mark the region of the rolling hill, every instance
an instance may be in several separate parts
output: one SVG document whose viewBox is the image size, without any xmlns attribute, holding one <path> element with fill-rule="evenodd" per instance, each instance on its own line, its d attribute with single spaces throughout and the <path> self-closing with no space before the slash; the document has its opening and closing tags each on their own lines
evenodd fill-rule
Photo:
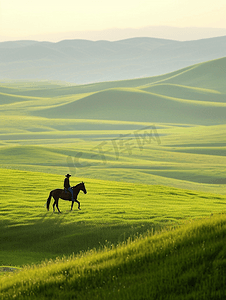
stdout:
<svg viewBox="0 0 226 300">
<path fill-rule="evenodd" d="M 0 289 L 0 299 L 41 299 L 71 299 L 75 298 L 82 299 L 108 299 L 110 294 L 110 299 L 179 299 L 224 299 L 226 295 L 225 284 L 225 214 L 192 222 L 176 230 L 166 231 L 161 233 L 145 235 L 134 240 L 130 238 L 120 245 L 115 246 L 111 244 L 98 251 L 94 249 L 79 254 L 44 262 L 40 265 L 25 268 L 10 276 L 5 275 L 1 280 Z"/>
<path fill-rule="evenodd" d="M 226 55 L 226 37 L 220 37 L 193 41 L 181 42 L 177 41 L 151 38 L 135 38 L 113 42 L 105 41 L 71 40 L 66 40 L 56 43 L 45 42 L 27 41 L 4 42 L 0 44 L 0 66 L 1 70 L 0 79 L 9 79 L 38 80 L 42 79 L 51 80 L 58 80 L 81 84 L 92 82 L 96 82 L 153 76 L 166 73 L 189 66 L 193 64 L 223 57 Z"/>
<path fill-rule="evenodd" d="M 79 174 L 83 177 L 135 182 L 143 182 L 149 184 L 159 184 L 183 188 L 213 191 L 225 194 L 225 126 L 226 100 L 225 79 L 226 57 L 215 60 L 201 63 L 163 75 L 129 80 L 104 82 L 82 85 L 72 85 L 55 82 L 1 82 L 0 87 L 0 116 L 0 135 L 1 139 L 0 164 L 3 167 L 61 174 L 69 171 L 73 174 Z"/>
<path fill-rule="evenodd" d="M 137 87 L 132 87 L 129 81 L 124 81 L 125 87 L 117 87 L 117 83 L 122 84 L 122 82 L 113 82 L 108 84 L 109 88 L 97 92 L 95 87 L 87 85 L 87 90 L 92 91 L 87 95 L 80 94 L 80 98 L 71 97 L 67 102 L 39 110 L 36 107 L 32 114 L 49 118 L 92 119 L 144 122 L 210 125 L 225 124 L 226 103 L 225 90 L 225 76 L 226 58 L 220 59 L 192 66 L 164 76 L 158 76 L 150 79 L 148 84 L 148 78 L 144 79 L 146 83 L 139 80 L 133 80 L 132 84 Z M 102 88 L 101 83 L 97 87 Z M 77 90 L 75 86 L 74 92 Z M 81 87 L 78 87 L 79 92 Z"/>
<path fill-rule="evenodd" d="M 215 60 L 197 64 L 164 75 L 122 81 L 100 82 L 95 84 L 73 85 L 57 82 L 23 82 L 5 81 L 0 83 L 0 212 L 1 216 L 0 223 L 0 299 L 149 299 L 150 295 L 155 299 L 225 299 L 225 224 L 226 150 L 226 98 L 225 77 L 226 57 Z M 83 209 L 70 211 L 70 203 L 60 200 L 61 214 L 46 211 L 44 205 L 51 190 L 63 187 L 64 174 L 72 173 L 71 186 L 84 180 L 88 193 L 79 195 Z M 4 273 L 18 268 L 23 270 L 14 274 Z M 40 55 L 51 53 L 40 49 Z"/>
<path fill-rule="evenodd" d="M 223 124 L 225 121 L 226 103 L 206 102 L 208 103 L 194 101 L 182 100 L 175 98 L 170 98 L 154 94 L 133 89 L 129 89 L 125 90 L 121 89 L 113 89 L 96 93 L 90 96 L 62 105 L 43 110 L 38 115 L 43 117 L 62 118 L 91 119 L 112 120 L 143 122 L 178 123 L 185 124 Z"/>
<path fill-rule="evenodd" d="M 225 196 L 211 193 L 186 190 L 169 187 L 106 181 L 87 179 L 85 183 L 88 193 L 79 195 L 82 207 L 81 211 L 75 210 L 69 212 L 70 202 L 60 201 L 61 214 L 46 211 L 44 204 L 51 189 L 62 186 L 64 176 L 34 172 L 0 169 L 1 197 L 0 209 L 1 213 L 0 229 L 0 299 L 108 299 L 110 292 L 111 299 L 148 299 L 152 297 L 156 299 L 207 299 L 224 299 L 226 294 L 225 287 L 225 255 L 226 251 L 225 238 L 226 221 L 225 210 Z M 7 274 L 7 270 L 15 271 Z"/>
</svg>

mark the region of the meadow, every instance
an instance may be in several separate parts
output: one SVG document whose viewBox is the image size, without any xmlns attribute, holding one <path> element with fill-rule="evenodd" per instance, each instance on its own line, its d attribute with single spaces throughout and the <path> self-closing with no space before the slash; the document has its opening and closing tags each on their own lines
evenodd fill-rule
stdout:
<svg viewBox="0 0 226 300">
<path fill-rule="evenodd" d="M 172 73 L 154 77 L 74 86 L 59 82 L 15 82 L 5 81 L 0 84 L 0 178 L 1 183 L 0 222 L 1 226 L 0 237 L 0 298 L 5 299 L 63 299 L 98 299 L 205 299 L 225 299 L 225 241 L 226 129 L 225 117 L 226 109 L 225 68 L 226 58 L 217 60 L 195 65 Z M 63 214 L 48 212 L 44 206 L 50 191 L 56 188 L 63 188 L 64 176 L 71 172 L 71 184 L 75 185 L 81 181 L 85 182 L 87 194 L 80 193 L 78 199 L 81 203 L 81 212 L 76 207 L 70 212 L 70 202 L 60 200 L 58 204 Z M 9 273 L 5 271 L 18 268 L 19 272 Z"/>
<path fill-rule="evenodd" d="M 48 213 L 44 206 L 51 190 L 62 187 L 64 178 L 63 176 L 35 172 L 7 170 L 1 169 L 1 250 L 0 257 L 1 265 L 13 265 L 20 266 L 30 263 L 36 263 L 49 258 L 71 254 L 105 245 L 106 241 L 115 244 L 125 241 L 131 236 L 169 226 L 178 226 L 181 222 L 225 211 L 225 196 L 201 192 L 196 192 L 168 187 L 139 184 L 114 182 L 90 179 L 86 179 L 85 183 L 87 194 L 80 193 L 78 198 L 81 203 L 81 211 L 77 210 L 76 202 L 71 213 L 70 208 L 70 202 L 59 200 L 59 206 L 62 214 L 52 213 L 52 204 Z M 76 183 L 82 179 L 76 178 Z"/>
<path fill-rule="evenodd" d="M 19 272 L 10 273 L 2 272 L 0 287 L 0 299 L 41 299 L 75 299 L 105 299 L 109 297 L 113 299 L 181 299 L 182 294 L 184 299 L 222 299 L 225 295 L 225 235 L 226 231 L 225 196 L 168 187 L 87 179 L 85 183 L 87 191 L 86 195 L 81 192 L 78 197 L 82 210 L 78 211 L 75 206 L 71 213 L 69 201 L 60 200 L 61 214 L 46 211 L 44 205 L 49 192 L 49 187 L 59 187 L 62 183 L 62 176 L 36 172 L 1 169 L 1 239 L 0 263 L 3 271 L 12 268 L 19 267 Z"/>
</svg>

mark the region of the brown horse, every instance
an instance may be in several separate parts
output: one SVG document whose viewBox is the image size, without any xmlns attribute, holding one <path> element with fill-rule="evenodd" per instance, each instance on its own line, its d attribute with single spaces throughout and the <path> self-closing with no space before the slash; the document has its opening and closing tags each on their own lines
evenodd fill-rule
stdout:
<svg viewBox="0 0 226 300">
<path fill-rule="evenodd" d="M 73 191 L 73 195 L 74 197 L 73 202 L 71 198 L 73 198 L 72 197 L 70 192 L 66 191 L 63 189 L 56 189 L 51 191 L 48 198 L 46 204 L 48 212 L 49 210 L 49 206 L 51 201 L 51 197 L 55 198 L 54 199 L 53 207 L 53 211 L 55 211 L 55 205 L 57 208 L 59 213 L 61 213 L 59 209 L 58 204 L 59 198 L 63 199 L 62 200 L 72 201 L 71 208 L 72 211 L 72 209 L 75 201 L 76 202 L 78 203 L 78 209 L 80 209 L 80 203 L 77 199 L 77 197 L 81 189 L 85 195 L 87 192 L 84 183 L 82 182 L 73 187 L 72 186 Z"/>
</svg>

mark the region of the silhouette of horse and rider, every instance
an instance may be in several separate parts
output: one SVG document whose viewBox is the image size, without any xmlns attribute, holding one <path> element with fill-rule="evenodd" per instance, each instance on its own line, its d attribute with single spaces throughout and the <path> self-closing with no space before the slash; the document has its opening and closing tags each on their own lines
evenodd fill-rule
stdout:
<svg viewBox="0 0 226 300">
<path fill-rule="evenodd" d="M 52 196 L 54 200 L 53 207 L 53 211 L 55 211 L 55 205 L 57 209 L 60 214 L 61 212 L 58 206 L 59 199 L 70 201 L 72 201 L 71 207 L 71 211 L 72 209 L 75 201 L 76 202 L 78 203 L 78 208 L 80 211 L 80 203 L 77 199 L 77 197 L 81 189 L 85 195 L 87 192 L 85 186 L 85 185 L 83 182 L 78 184 L 75 186 L 72 187 L 71 188 L 69 179 L 71 176 L 72 175 L 69 174 L 65 175 L 64 185 L 64 189 L 56 189 L 51 191 L 48 198 L 46 204 L 48 212 L 50 204 Z"/>
</svg>

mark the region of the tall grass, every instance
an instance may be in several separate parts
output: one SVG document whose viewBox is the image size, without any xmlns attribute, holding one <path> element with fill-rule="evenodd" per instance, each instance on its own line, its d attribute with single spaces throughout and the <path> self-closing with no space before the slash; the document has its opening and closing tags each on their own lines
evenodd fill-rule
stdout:
<svg viewBox="0 0 226 300">
<path fill-rule="evenodd" d="M 197 221 L 192 221 L 176 229 L 159 232 L 154 234 L 150 233 L 139 237 L 134 240 L 129 239 L 124 243 L 115 246 L 109 245 L 98 251 L 94 249 L 78 255 L 52 261 L 47 261 L 36 267 L 29 267 L 13 275 L 5 275 L 1 280 L 1 299 L 37 299 L 159 299 L 223 299 L 226 295 L 225 285 L 226 281 L 226 247 L 225 243 L 226 231 L 226 215 L 216 215 L 209 218 Z"/>
</svg>

